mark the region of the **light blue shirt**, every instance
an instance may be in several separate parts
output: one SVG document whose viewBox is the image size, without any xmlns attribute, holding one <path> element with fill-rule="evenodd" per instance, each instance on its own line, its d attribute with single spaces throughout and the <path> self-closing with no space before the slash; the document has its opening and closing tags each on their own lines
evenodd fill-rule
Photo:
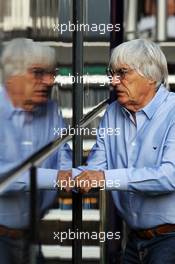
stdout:
<svg viewBox="0 0 175 264">
<path fill-rule="evenodd" d="M 96 143 L 91 151 L 87 161 L 88 167 L 82 167 L 81 170 L 89 169 L 104 170 L 105 176 L 106 189 L 112 191 L 114 202 L 120 214 L 132 229 L 142 229 L 149 228 L 168 223 L 175 224 L 175 94 L 170 92 L 161 86 L 152 100 L 141 110 L 136 113 L 136 125 L 130 113 L 116 102 L 112 103 L 108 108 L 99 126 L 99 131 L 106 128 L 106 136 L 104 137 L 98 134 Z M 110 134 L 107 135 L 107 128 L 110 128 Z M 117 127 L 119 136 L 115 133 Z M 74 176 L 78 174 L 75 168 Z"/>
<path fill-rule="evenodd" d="M 0 131 L 0 175 L 12 168 L 16 165 L 21 163 L 25 159 L 55 138 L 58 135 L 54 133 L 54 129 L 57 130 L 66 126 L 65 125 L 61 113 L 56 103 L 50 100 L 47 104 L 44 104 L 38 107 L 32 112 L 27 112 L 21 109 L 14 108 L 4 89 L 0 87 L 0 122 L 1 126 Z M 15 181 L 10 184 L 0 197 L 0 225 L 3 225 L 14 228 L 24 228 L 28 226 L 29 220 L 29 172 L 19 176 Z M 59 169 L 67 170 L 71 168 L 71 152 L 69 146 L 66 144 L 44 161 L 37 170 L 37 178 L 38 188 L 41 189 L 38 193 L 39 201 L 40 215 L 52 204 L 56 194 L 56 188 L 54 187 Z"/>
</svg>

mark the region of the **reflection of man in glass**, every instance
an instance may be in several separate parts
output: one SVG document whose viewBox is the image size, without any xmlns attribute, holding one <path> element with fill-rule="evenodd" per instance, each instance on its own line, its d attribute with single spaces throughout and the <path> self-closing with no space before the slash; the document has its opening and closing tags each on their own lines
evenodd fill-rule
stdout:
<svg viewBox="0 0 175 264">
<path fill-rule="evenodd" d="M 0 136 L 0 173 L 7 171 L 49 142 L 54 139 L 54 128 L 58 129 L 65 126 L 56 102 L 49 100 L 49 92 L 54 82 L 55 54 L 53 49 L 27 39 L 13 39 L 5 48 L 3 52 L 1 61 L 3 68 L 4 85 L 0 90 L 0 121 L 1 125 Z M 29 178 L 27 174 L 19 176 L 17 180 L 10 185 L 0 196 L 0 262 L 4 264 L 19 263 L 27 263 L 27 255 L 29 246 L 27 237 L 28 233 L 27 231 L 29 222 L 29 195 L 28 190 L 29 182 Z M 38 184 L 39 188 L 53 189 L 48 191 L 40 190 L 38 193 L 39 216 L 43 215 L 45 211 L 54 201 L 56 194 L 54 187 L 54 182 L 57 181 L 58 174 L 58 170 L 63 169 L 70 169 L 71 165 L 71 157 L 68 145 L 64 145 L 61 149 L 53 154 L 43 162 L 38 170 Z"/>
<path fill-rule="evenodd" d="M 154 0 L 145 0 L 144 3 L 144 11 L 145 15 L 140 19 L 138 26 L 138 30 L 140 33 L 140 35 L 147 37 L 155 37 L 156 17 L 156 1 Z M 175 0 L 166 0 L 167 4 L 167 37 L 170 38 L 175 38 L 175 32 L 174 28 L 175 24 Z"/>
</svg>

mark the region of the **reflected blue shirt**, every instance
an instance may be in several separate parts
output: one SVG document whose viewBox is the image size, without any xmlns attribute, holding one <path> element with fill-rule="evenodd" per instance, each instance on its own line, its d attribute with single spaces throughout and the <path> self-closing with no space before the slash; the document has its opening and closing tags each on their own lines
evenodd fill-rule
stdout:
<svg viewBox="0 0 175 264">
<path fill-rule="evenodd" d="M 166 90 L 162 85 L 152 100 L 142 109 L 136 113 L 136 125 L 130 112 L 123 108 L 116 102 L 112 103 L 108 108 L 99 126 L 99 131 L 103 131 L 103 135 L 98 134 L 96 143 L 91 151 L 87 161 L 88 167 L 82 167 L 78 170 L 92 169 L 97 170 L 103 170 L 105 174 L 106 189 L 111 190 L 115 204 L 120 214 L 131 228 L 138 229 L 150 228 L 167 223 L 171 224 L 175 224 L 175 94 Z M 75 169 L 73 173 L 75 177 L 80 172 Z M 120 133 L 111 133 L 117 129 Z M 107 128 L 110 128 L 107 134 Z M 104 130 L 106 133 L 104 137 Z"/>
<path fill-rule="evenodd" d="M 49 102 L 38 107 L 32 112 L 27 112 L 21 109 L 14 108 L 6 93 L 4 88 L 0 88 L 0 122 L 1 126 L 0 133 L 0 175 L 3 175 L 7 171 L 19 164 L 25 159 L 55 138 L 59 134 L 54 134 L 54 129 L 64 128 L 65 126 L 61 113 L 56 102 L 49 100 Z M 27 228 L 29 221 L 29 173 L 26 172 L 9 185 L 0 195 L 0 225 L 4 225 L 13 228 Z M 39 190 L 38 195 L 39 200 L 38 203 L 40 209 L 38 213 L 41 216 L 45 211 L 53 202 L 57 192 L 54 186 L 56 181 L 58 170 L 62 169 L 66 170 L 71 168 L 71 151 L 68 145 L 66 144 L 51 155 L 41 164 L 37 170 L 37 181 Z"/>
</svg>

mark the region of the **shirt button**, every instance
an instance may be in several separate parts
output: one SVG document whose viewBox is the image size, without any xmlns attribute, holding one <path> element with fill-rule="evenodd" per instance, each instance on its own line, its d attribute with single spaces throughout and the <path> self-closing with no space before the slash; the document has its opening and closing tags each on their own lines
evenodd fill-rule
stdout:
<svg viewBox="0 0 175 264">
<path fill-rule="evenodd" d="M 135 213 L 132 214 L 134 218 L 137 218 L 137 214 Z"/>
<path fill-rule="evenodd" d="M 136 146 L 136 142 L 132 142 L 131 144 L 132 146 Z"/>
</svg>

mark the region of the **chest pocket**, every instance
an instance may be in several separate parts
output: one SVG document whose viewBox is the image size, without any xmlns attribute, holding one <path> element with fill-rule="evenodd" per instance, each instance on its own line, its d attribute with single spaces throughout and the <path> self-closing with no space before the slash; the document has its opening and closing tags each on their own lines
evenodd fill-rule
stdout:
<svg viewBox="0 0 175 264">
<path fill-rule="evenodd" d="M 9 163 L 13 163 L 19 161 L 21 158 L 21 153 L 19 143 L 19 136 L 17 132 L 13 130 L 11 125 L 10 127 L 8 124 L 8 122 L 4 128 L 3 126 L 0 132 L 0 160 L 2 164 Z"/>
<path fill-rule="evenodd" d="M 159 136 L 159 138 L 155 133 L 154 135 L 150 133 L 150 134 L 147 135 L 147 137 L 145 136 L 140 145 L 140 147 L 138 157 L 139 162 L 140 166 L 148 166 L 146 167 L 153 166 L 160 166 L 162 159 L 164 148 L 165 142 L 165 138 Z"/>
</svg>

